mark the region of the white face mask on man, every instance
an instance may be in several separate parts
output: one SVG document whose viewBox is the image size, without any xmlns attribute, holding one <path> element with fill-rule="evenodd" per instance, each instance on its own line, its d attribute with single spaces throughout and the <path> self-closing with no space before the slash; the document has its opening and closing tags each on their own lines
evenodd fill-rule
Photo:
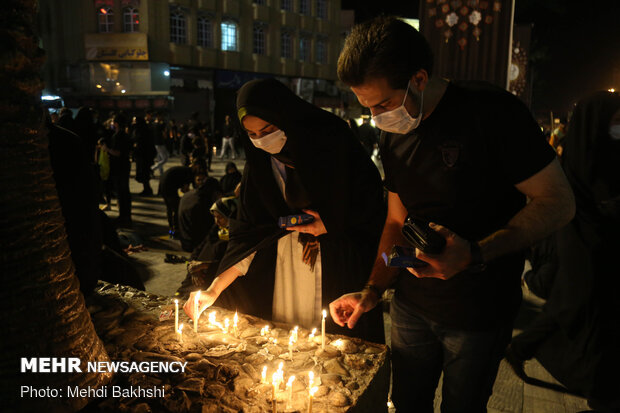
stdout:
<svg viewBox="0 0 620 413">
<path fill-rule="evenodd" d="M 421 92 L 420 107 L 420 114 L 415 118 L 411 117 L 404 105 L 409 89 L 409 81 L 408 83 L 405 96 L 401 105 L 397 108 L 372 117 L 377 127 L 382 130 L 393 133 L 402 134 L 406 134 L 419 126 L 423 116 L 423 95 L 424 91 Z"/>
<path fill-rule="evenodd" d="M 250 140 L 254 146 L 267 152 L 271 154 L 275 154 L 279 153 L 282 149 L 286 142 L 287 138 L 282 130 L 277 130 L 262 137 L 254 139 L 250 138 Z"/>
</svg>

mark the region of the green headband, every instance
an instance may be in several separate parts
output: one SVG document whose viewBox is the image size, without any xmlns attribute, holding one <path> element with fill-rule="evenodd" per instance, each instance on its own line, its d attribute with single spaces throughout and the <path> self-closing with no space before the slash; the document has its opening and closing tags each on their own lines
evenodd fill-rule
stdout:
<svg viewBox="0 0 620 413">
<path fill-rule="evenodd" d="M 241 122 L 246 115 L 247 117 L 247 109 L 245 107 L 241 107 L 243 108 L 238 109 L 238 117 Z"/>
</svg>

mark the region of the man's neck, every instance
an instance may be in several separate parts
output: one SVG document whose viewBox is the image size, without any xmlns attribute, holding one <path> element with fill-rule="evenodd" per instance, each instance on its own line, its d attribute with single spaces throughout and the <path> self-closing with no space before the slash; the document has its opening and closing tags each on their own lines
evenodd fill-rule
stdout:
<svg viewBox="0 0 620 413">
<path fill-rule="evenodd" d="M 449 82 L 445 79 L 437 77 L 431 77 L 428 81 L 424 90 L 424 109 L 423 107 L 424 115 L 424 119 L 428 118 L 432 113 L 435 109 L 443 96 L 445 92 Z"/>
</svg>

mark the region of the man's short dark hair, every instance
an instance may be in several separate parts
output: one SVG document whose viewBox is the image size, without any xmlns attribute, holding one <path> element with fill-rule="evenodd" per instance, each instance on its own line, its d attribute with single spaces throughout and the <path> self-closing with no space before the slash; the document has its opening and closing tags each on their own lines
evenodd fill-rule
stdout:
<svg viewBox="0 0 620 413">
<path fill-rule="evenodd" d="M 346 39 L 344 47 L 339 57 L 337 70 L 339 79 L 349 86 L 357 86 L 363 84 L 368 78 L 385 78 L 393 89 L 404 89 L 412 75 L 422 68 L 431 76 L 433 57 L 429 44 L 423 36 L 414 28 L 408 24 L 394 17 L 388 16 L 380 16 L 369 21 L 356 25 Z"/>
</svg>

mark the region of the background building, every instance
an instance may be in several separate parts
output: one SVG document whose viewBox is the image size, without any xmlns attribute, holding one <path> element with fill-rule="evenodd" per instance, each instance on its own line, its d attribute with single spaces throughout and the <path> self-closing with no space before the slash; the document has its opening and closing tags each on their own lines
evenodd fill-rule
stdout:
<svg viewBox="0 0 620 413">
<path fill-rule="evenodd" d="M 181 121 L 197 110 L 203 119 L 219 124 L 226 113 L 234 112 L 235 91 L 246 81 L 261 77 L 276 77 L 289 86 L 305 99 L 323 107 L 340 107 L 340 91 L 335 85 L 337 60 L 342 43 L 340 0 L 40 0 L 39 31 L 47 57 L 44 75 L 47 94 L 60 96 L 68 107 L 90 106 L 106 110 L 141 111 L 147 109 L 163 110 Z"/>
</svg>

